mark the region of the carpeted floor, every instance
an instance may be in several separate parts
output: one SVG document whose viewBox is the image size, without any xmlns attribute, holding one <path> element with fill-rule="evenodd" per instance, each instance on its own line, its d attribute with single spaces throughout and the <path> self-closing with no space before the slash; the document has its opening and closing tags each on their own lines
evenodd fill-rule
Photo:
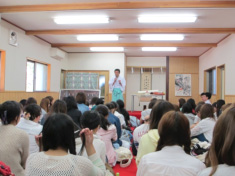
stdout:
<svg viewBox="0 0 235 176">
<path fill-rule="evenodd" d="M 141 115 L 141 111 L 128 111 L 128 112 L 130 116 L 134 116 L 139 119 L 140 119 Z"/>
<path fill-rule="evenodd" d="M 120 175 L 121 176 L 136 176 L 137 170 L 135 159 L 133 158 L 131 163 L 130 166 L 129 166 L 125 168 L 121 168 L 119 164 L 116 165 L 113 169 L 115 173 L 119 173 Z"/>
</svg>

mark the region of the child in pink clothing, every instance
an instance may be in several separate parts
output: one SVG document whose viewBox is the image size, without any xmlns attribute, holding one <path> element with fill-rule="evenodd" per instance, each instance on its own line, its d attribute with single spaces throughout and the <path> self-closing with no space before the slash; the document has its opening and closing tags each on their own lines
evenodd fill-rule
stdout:
<svg viewBox="0 0 235 176">
<path fill-rule="evenodd" d="M 96 107 L 96 111 L 98 111 L 101 117 L 101 123 L 100 127 L 101 127 L 97 132 L 97 136 L 98 134 L 103 142 L 104 140 L 104 142 L 106 146 L 106 152 L 108 160 L 108 162 L 111 166 L 115 166 L 116 164 L 116 153 L 113 147 L 112 142 L 117 140 L 117 130 L 115 126 L 110 124 L 107 119 L 108 117 L 109 110 L 108 109 L 105 105 L 99 105 Z"/>
</svg>

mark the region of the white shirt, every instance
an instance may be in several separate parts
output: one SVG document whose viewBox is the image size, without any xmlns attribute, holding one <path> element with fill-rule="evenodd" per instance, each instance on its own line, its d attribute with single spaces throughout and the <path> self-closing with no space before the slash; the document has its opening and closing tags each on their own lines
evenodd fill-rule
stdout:
<svg viewBox="0 0 235 176">
<path fill-rule="evenodd" d="M 120 88 L 122 92 L 124 92 L 126 84 L 126 82 L 124 78 L 120 76 L 118 77 L 115 83 L 114 82 L 115 78 L 117 77 L 115 76 L 111 78 L 109 82 L 110 89 L 113 91 L 114 88 Z M 120 80 L 122 85 L 120 85 L 119 80 Z M 112 84 L 114 83 L 114 85 Z"/>
<path fill-rule="evenodd" d="M 205 169 L 205 165 L 200 161 L 192 156 L 186 154 L 182 148 L 182 147 L 176 145 L 174 146 L 170 146 L 164 147 L 161 151 L 150 153 L 146 155 L 142 158 L 138 167 L 137 176 L 196 176 L 201 170 Z"/>
<path fill-rule="evenodd" d="M 229 166 L 225 164 L 220 164 L 222 165 L 218 165 L 218 167 L 216 171 L 213 175 L 214 176 L 234 176 L 235 174 L 235 166 Z M 213 168 L 210 167 L 208 168 L 207 168 L 198 174 L 198 176 L 207 176 L 211 173 L 211 169 Z"/>
<path fill-rule="evenodd" d="M 125 119 L 123 115 L 116 111 L 115 110 L 114 115 L 117 116 L 119 118 L 121 125 L 122 127 L 122 125 L 126 125 Z"/>
<path fill-rule="evenodd" d="M 200 122 L 201 119 L 200 118 L 198 115 L 196 115 L 194 121 L 194 123 L 196 123 Z"/>
<path fill-rule="evenodd" d="M 191 135 L 192 137 L 195 136 L 202 134 L 204 134 L 205 137 L 211 144 L 212 140 L 213 133 L 214 127 L 216 122 L 214 118 L 206 118 L 202 120 L 195 126 L 195 127 L 191 129 Z"/>
<path fill-rule="evenodd" d="M 145 120 L 145 117 L 151 114 L 152 109 L 147 109 L 141 112 L 141 119 L 144 120 Z"/>
<path fill-rule="evenodd" d="M 193 123 L 194 125 L 195 115 L 191 113 L 184 113 L 184 114 L 187 118 L 189 121 L 190 125 L 190 127 Z"/>
<path fill-rule="evenodd" d="M 138 151 L 138 144 L 142 136 L 148 132 L 149 130 L 149 124 L 143 124 L 141 125 L 136 128 L 135 129 L 133 133 L 133 135 L 134 143 Z"/>
<path fill-rule="evenodd" d="M 209 99 L 205 101 L 205 104 L 211 104 L 210 100 Z"/>
<path fill-rule="evenodd" d="M 34 153 L 39 152 L 39 148 L 35 140 L 35 136 L 40 134 L 42 131 L 42 127 L 43 129 L 42 125 L 41 125 L 30 120 L 26 120 L 25 118 L 21 118 L 19 123 L 17 125 L 18 128 L 24 130 L 29 136 L 29 154 L 30 154 Z"/>
</svg>

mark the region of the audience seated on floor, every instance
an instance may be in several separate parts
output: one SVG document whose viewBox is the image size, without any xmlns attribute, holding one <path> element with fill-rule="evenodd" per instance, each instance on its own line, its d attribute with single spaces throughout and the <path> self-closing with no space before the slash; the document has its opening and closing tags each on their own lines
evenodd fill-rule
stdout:
<svg viewBox="0 0 235 176">
<path fill-rule="evenodd" d="M 189 98 L 191 99 L 188 99 L 186 103 L 190 104 L 192 108 L 192 114 L 196 115 L 194 114 L 197 114 L 195 112 L 196 104 L 194 99 L 193 98 Z"/>
<path fill-rule="evenodd" d="M 211 104 L 205 104 L 201 107 L 200 112 L 200 116 L 201 120 L 195 127 L 191 129 L 191 137 L 194 137 L 199 139 L 199 141 L 206 141 L 210 143 L 212 142 L 212 135 L 216 121 L 214 115 L 214 110 Z"/>
<path fill-rule="evenodd" d="M 98 97 L 92 97 L 92 98 L 89 105 L 89 109 L 91 110 L 95 110 L 96 106 L 96 104 L 99 99 Z"/>
<path fill-rule="evenodd" d="M 43 152 L 35 153 L 30 155 L 27 161 L 26 165 L 25 176 L 37 176 L 46 175 L 50 176 L 59 175 L 67 176 L 76 175 L 92 175 L 103 176 L 105 172 L 105 168 L 104 164 L 95 150 L 93 143 L 93 135 L 92 131 L 87 128 L 82 130 L 80 134 L 84 134 L 85 140 L 85 146 L 87 154 L 89 158 L 84 157 L 76 155 L 75 141 L 74 130 L 74 124 L 71 118 L 65 114 L 58 113 L 48 117 L 43 127 L 42 136 Z"/>
<path fill-rule="evenodd" d="M 19 103 L 18 103 L 14 101 L 7 101 L 0 105 L 0 116 L 1 120 L 0 131 L 0 161 L 3 161 L 6 165 L 10 166 L 11 169 L 14 174 L 18 176 L 25 176 L 25 174 L 24 170 L 29 151 L 29 139 L 28 134 L 24 131 L 16 127 L 20 119 L 20 112 L 21 112 Z"/>
<path fill-rule="evenodd" d="M 225 106 L 225 101 L 221 99 L 219 100 L 217 100 L 216 105 L 216 112 L 217 118 L 221 115 L 222 111 L 222 109 L 221 109 L 224 104 Z"/>
<path fill-rule="evenodd" d="M 121 125 L 122 128 L 126 126 L 125 118 L 124 117 L 119 111 L 119 107 L 117 103 L 113 101 L 110 103 L 112 103 L 114 107 L 113 114 L 117 117 L 119 118 Z"/>
<path fill-rule="evenodd" d="M 174 107 L 170 102 L 166 101 L 160 101 L 156 103 L 153 108 L 150 115 L 150 119 L 149 124 L 150 122 L 148 133 L 142 136 L 139 143 L 138 151 L 136 159 L 137 166 L 138 165 L 142 157 L 147 154 L 155 151 L 158 143 L 159 138 L 158 129 L 158 125 L 162 117 L 165 113 L 169 111 L 174 110 Z"/>
<path fill-rule="evenodd" d="M 153 107 L 157 101 L 157 98 L 152 98 L 154 99 L 151 99 L 148 105 L 148 108 L 142 111 L 141 113 L 140 124 L 144 123 L 145 118 L 146 116 L 150 116 L 151 111 Z"/>
<path fill-rule="evenodd" d="M 81 92 L 79 92 L 80 93 L 77 93 L 76 98 L 78 109 L 81 111 L 82 115 L 85 111 L 89 111 L 89 106 L 86 105 L 86 97 L 85 93 Z"/>
<path fill-rule="evenodd" d="M 201 117 L 200 112 L 200 110 L 202 106 L 202 105 L 206 104 L 203 102 L 199 102 L 196 107 L 195 110 L 196 115 L 194 121 L 193 125 L 190 126 L 191 129 L 194 127 L 200 122 L 201 118 L 199 117 Z"/>
<path fill-rule="evenodd" d="M 180 111 L 182 111 L 182 107 L 186 102 L 187 101 L 183 98 L 180 98 L 178 101 L 178 105 L 180 109 Z"/>
<path fill-rule="evenodd" d="M 37 144 L 35 140 L 35 136 L 39 135 L 42 131 L 42 125 L 39 124 L 40 117 L 41 113 L 41 107 L 35 104 L 29 104 L 31 105 L 27 105 L 24 110 L 24 117 L 19 119 L 21 120 L 19 122 L 17 125 L 18 128 L 24 130 L 29 136 L 29 154 L 39 152 L 39 147 Z"/>
<path fill-rule="evenodd" d="M 189 124 L 188 120 L 181 112 L 170 111 L 164 115 L 159 123 L 158 127 L 158 131 L 160 138 L 157 145 L 156 152 L 145 155 L 141 160 L 138 167 L 137 176 L 165 176 L 169 175 L 186 176 L 195 176 L 206 167 L 202 162 L 190 155 L 190 144 L 191 144 Z"/>
<path fill-rule="evenodd" d="M 38 122 L 40 122 L 43 117 L 49 112 L 50 106 L 50 100 L 47 98 L 43 98 L 40 103 L 41 111 L 40 121 Z"/>
<path fill-rule="evenodd" d="M 213 138 L 212 143 L 206 158 L 206 165 L 208 168 L 202 171 L 199 175 L 200 176 L 226 176 L 231 176 L 235 174 L 235 137 L 234 133 L 235 119 L 235 104 L 233 104 L 223 112 L 220 116 L 215 126 L 213 134 Z"/>
<path fill-rule="evenodd" d="M 182 107 L 182 113 L 188 118 L 189 122 L 189 126 L 193 125 L 195 119 L 195 115 L 192 113 L 192 108 L 191 104 L 187 103 L 185 103 Z"/>
<path fill-rule="evenodd" d="M 131 125 L 130 120 L 130 116 L 126 109 L 125 110 L 125 105 L 123 101 L 121 100 L 117 100 L 117 103 L 119 107 L 119 112 L 124 116 L 126 125 L 128 126 Z"/>
</svg>

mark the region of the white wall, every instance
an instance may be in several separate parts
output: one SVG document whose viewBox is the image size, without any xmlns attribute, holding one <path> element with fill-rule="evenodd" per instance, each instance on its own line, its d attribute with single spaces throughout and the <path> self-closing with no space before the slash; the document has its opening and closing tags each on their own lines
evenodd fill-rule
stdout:
<svg viewBox="0 0 235 176">
<path fill-rule="evenodd" d="M 57 60 L 50 57 L 50 53 L 51 45 L 33 36 L 27 36 L 24 31 L 4 21 L 0 21 L 0 49 L 5 50 L 6 52 L 5 78 L 5 91 L 26 91 L 26 62 L 27 58 L 31 58 L 46 63 L 51 64 L 51 87 L 50 91 L 54 92 L 58 92 L 60 88 L 60 76 L 61 68 L 66 67 L 66 60 L 62 65 L 62 61 Z M 16 31 L 18 35 L 18 47 L 16 47 L 9 45 L 9 34 L 10 30 Z M 67 58 L 67 53 L 66 56 Z"/>
<path fill-rule="evenodd" d="M 204 70 L 217 66 L 219 66 L 225 64 L 225 95 L 235 95 L 235 83 L 234 79 L 235 71 L 235 35 L 233 34 L 227 38 L 220 43 L 219 43 L 217 47 L 210 50 L 204 54 L 199 58 L 199 93 L 203 92 L 204 82 Z"/>
<path fill-rule="evenodd" d="M 135 68 L 133 74 L 129 68 L 127 71 L 127 79 L 126 98 L 126 108 L 131 111 L 131 104 L 132 98 L 131 100 L 132 95 L 137 93 L 140 89 L 140 79 L 141 81 L 140 69 L 136 68 Z M 140 66 L 147 67 L 161 67 L 161 66 L 165 67 L 166 65 L 166 58 L 164 57 L 127 57 L 127 66 L 137 66 L 142 67 Z M 166 73 L 164 68 L 162 72 L 161 73 L 160 69 L 154 69 L 154 73 L 152 75 L 152 89 L 156 90 L 163 91 L 165 92 L 166 88 Z M 143 109 L 143 105 L 148 105 L 148 102 L 144 103 L 144 102 L 139 103 L 139 101 L 137 97 L 135 97 L 134 104 L 134 110 L 136 110 L 140 111 Z"/>
</svg>

